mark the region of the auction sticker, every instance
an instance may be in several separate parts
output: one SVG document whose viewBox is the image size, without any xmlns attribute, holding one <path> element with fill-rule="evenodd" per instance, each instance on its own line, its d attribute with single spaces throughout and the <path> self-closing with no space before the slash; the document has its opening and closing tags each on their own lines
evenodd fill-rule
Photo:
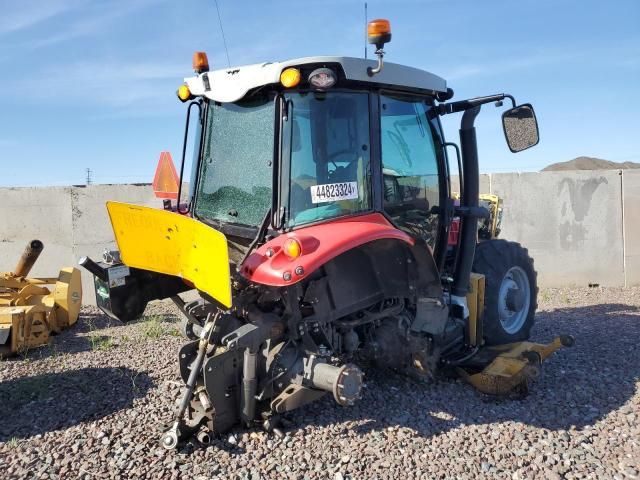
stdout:
<svg viewBox="0 0 640 480">
<path fill-rule="evenodd" d="M 312 203 L 316 204 L 318 203 L 354 199 L 358 199 L 358 187 L 357 182 L 344 182 L 341 183 L 314 185 L 310 187 Z"/>
</svg>

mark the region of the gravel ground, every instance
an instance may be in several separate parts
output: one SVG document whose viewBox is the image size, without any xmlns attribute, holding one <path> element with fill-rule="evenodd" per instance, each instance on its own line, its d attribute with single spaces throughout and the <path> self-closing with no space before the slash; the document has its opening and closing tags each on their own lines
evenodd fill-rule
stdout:
<svg viewBox="0 0 640 480">
<path fill-rule="evenodd" d="M 328 397 L 293 414 L 283 440 L 259 431 L 237 430 L 205 449 L 188 445 L 178 452 L 167 452 L 158 445 L 159 432 L 170 419 L 179 390 L 176 352 L 182 341 L 177 331 L 177 313 L 170 304 L 159 302 L 149 307 L 143 320 L 125 326 L 87 308 L 77 326 L 54 338 L 52 345 L 0 363 L 0 464 L 3 478 L 225 478 L 359 479 L 364 478 L 640 478 L 640 356 L 636 348 L 640 335 L 640 289 L 591 289 L 542 290 L 534 338 L 546 342 L 557 333 L 570 333 L 576 337 L 576 347 L 559 352 L 545 364 L 543 375 L 526 400 L 487 400 L 462 383 L 450 380 L 422 386 L 395 375 L 388 379 L 369 371 L 362 401 L 352 408 L 339 407 Z"/>
</svg>

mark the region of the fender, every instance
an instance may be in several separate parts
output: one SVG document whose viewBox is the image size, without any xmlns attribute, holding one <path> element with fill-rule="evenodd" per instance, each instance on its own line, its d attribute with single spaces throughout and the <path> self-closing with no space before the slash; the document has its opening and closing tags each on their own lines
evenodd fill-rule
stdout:
<svg viewBox="0 0 640 480">
<path fill-rule="evenodd" d="M 304 279 L 324 264 L 343 253 L 366 243 L 383 239 L 397 239 L 413 246 L 416 242 L 410 235 L 396 228 L 379 212 L 365 215 L 340 219 L 326 223 L 302 228 L 279 236 L 269 241 L 250 254 L 240 268 L 240 272 L 246 279 L 259 284 L 282 287 L 294 284 Z M 301 256 L 292 260 L 283 251 L 283 243 L 290 238 L 295 238 L 302 246 Z"/>
</svg>

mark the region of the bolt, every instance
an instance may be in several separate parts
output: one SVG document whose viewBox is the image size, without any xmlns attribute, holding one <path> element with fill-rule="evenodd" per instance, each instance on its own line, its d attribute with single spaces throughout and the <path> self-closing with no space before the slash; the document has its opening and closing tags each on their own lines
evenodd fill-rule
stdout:
<svg viewBox="0 0 640 480">
<path fill-rule="evenodd" d="M 287 271 L 283 273 L 283 279 L 286 281 L 290 281 L 292 277 L 291 272 Z"/>
</svg>

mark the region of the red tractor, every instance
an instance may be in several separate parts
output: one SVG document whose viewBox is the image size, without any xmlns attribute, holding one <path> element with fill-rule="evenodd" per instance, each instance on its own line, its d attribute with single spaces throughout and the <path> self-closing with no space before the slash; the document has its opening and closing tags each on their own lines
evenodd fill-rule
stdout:
<svg viewBox="0 0 640 480">
<path fill-rule="evenodd" d="M 544 359 L 571 338 L 563 336 L 547 346 L 528 342 L 536 308 L 536 272 L 526 250 L 516 243 L 492 239 L 477 246 L 478 220 L 489 213 L 479 205 L 479 169 L 474 122 L 482 105 L 509 100 L 513 106 L 501 115 L 509 148 L 515 152 L 538 144 L 537 122 L 531 104 L 518 105 L 507 93 L 451 102 L 453 92 L 442 78 L 423 70 L 383 62 L 383 45 L 392 38 L 387 20 L 375 20 L 369 24 L 369 39 L 376 47 L 377 61 L 344 57 L 313 57 L 210 71 L 205 53 L 194 55 L 195 74 L 177 91 L 181 101 L 189 101 L 185 146 L 192 115 L 197 115 L 193 169 L 186 201 L 166 202 L 164 210 L 108 202 L 108 208 L 121 258 L 99 263 L 84 258 L 81 263 L 95 274 L 98 303 L 107 314 L 125 320 L 139 316 L 150 299 L 172 297 L 185 315 L 184 332 L 191 340 L 178 353 L 180 372 L 187 386 L 174 422 L 161 439 L 167 449 L 194 433 L 203 442 L 237 424 L 260 424 L 272 431 L 282 414 L 331 393 L 338 405 L 352 405 L 360 396 L 364 363 L 426 379 L 445 369 L 459 374 L 485 393 L 503 394 L 524 390 Z M 449 166 L 440 116 L 462 112 L 460 131 L 462 195 L 458 206 L 451 201 Z M 447 247 L 452 218 L 461 218 L 456 248 Z M 200 299 L 185 304 L 177 293 L 196 288 Z M 184 150 L 179 184 L 183 181 Z"/>
</svg>

